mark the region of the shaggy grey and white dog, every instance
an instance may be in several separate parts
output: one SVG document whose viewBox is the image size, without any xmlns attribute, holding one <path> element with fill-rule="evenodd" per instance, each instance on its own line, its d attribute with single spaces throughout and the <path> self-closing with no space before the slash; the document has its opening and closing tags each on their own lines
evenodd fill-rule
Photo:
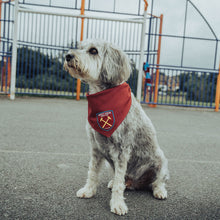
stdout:
<svg viewBox="0 0 220 220">
<path fill-rule="evenodd" d="M 124 200 L 124 191 L 126 187 L 132 189 L 142 189 L 148 186 L 152 188 L 154 197 L 158 199 L 163 199 L 167 198 L 167 192 L 165 188 L 165 184 L 169 177 L 168 168 L 168 163 L 163 152 L 160 148 L 156 137 L 156 133 L 151 121 L 147 116 L 138 102 L 132 93 L 132 103 L 129 112 L 123 121 L 114 133 L 109 138 L 104 136 L 96 131 L 87 122 L 87 131 L 92 148 L 87 181 L 84 187 L 77 192 L 77 197 L 84 198 L 90 198 L 96 194 L 98 182 L 98 174 L 101 168 L 101 165 L 104 160 L 108 161 L 114 172 L 113 180 L 109 182 L 108 187 L 113 190 L 110 204 L 111 211 L 119 215 L 123 215 L 127 213 L 128 209 Z M 63 67 L 68 71 L 71 76 L 78 78 L 89 84 L 91 94 L 115 87 L 126 81 L 130 75 L 130 65 L 129 60 L 125 53 L 112 44 L 101 41 L 85 41 L 80 44 L 78 49 L 74 50 L 69 50 Z"/>
</svg>

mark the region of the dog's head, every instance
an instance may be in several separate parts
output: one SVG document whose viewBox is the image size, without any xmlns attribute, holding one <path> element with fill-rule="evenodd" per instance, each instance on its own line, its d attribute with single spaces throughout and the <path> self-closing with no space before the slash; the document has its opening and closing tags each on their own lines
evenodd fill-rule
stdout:
<svg viewBox="0 0 220 220">
<path fill-rule="evenodd" d="M 64 68 L 68 71 L 70 75 L 83 81 L 88 83 L 93 86 L 98 86 L 103 89 L 113 87 L 118 85 L 129 78 L 130 74 L 130 63 L 128 58 L 125 53 L 115 46 L 107 42 L 99 41 L 85 41 L 79 44 L 78 49 L 73 50 L 69 50 L 68 54 L 67 54 L 65 59 Z"/>
</svg>

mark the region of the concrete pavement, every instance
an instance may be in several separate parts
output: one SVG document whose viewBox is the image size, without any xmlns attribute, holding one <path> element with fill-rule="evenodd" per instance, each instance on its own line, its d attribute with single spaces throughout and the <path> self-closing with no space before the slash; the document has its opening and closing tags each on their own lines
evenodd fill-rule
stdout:
<svg viewBox="0 0 220 220">
<path fill-rule="evenodd" d="M 105 168 L 100 176 L 100 185 L 96 197 L 89 199 L 78 199 L 75 192 L 83 186 L 86 180 L 89 158 L 89 148 L 85 130 L 85 125 L 87 114 L 87 102 L 83 100 L 79 102 L 68 99 L 46 98 L 18 98 L 14 101 L 10 101 L 5 96 L 0 96 L 0 220 L 13 219 L 94 219 L 100 220 L 112 219 L 220 219 L 220 113 L 207 110 L 190 110 L 178 108 L 160 107 L 152 109 L 144 105 L 144 109 L 151 119 L 157 130 L 159 142 L 169 161 L 169 166 L 171 177 L 167 187 L 168 191 L 168 199 L 164 201 L 154 199 L 151 192 L 145 191 L 126 191 L 125 196 L 129 211 L 127 215 L 122 217 L 114 215 L 110 211 L 109 204 L 111 193 L 106 187 L 110 177 Z"/>
</svg>

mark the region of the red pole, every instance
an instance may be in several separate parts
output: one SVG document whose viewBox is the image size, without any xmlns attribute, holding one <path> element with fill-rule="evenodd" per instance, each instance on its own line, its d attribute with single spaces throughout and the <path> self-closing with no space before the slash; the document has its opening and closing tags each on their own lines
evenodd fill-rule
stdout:
<svg viewBox="0 0 220 220">
<path fill-rule="evenodd" d="M 0 43 L 1 41 L 1 16 L 2 2 L 3 4 L 2 0 L 0 0 Z M 1 76 L 0 76 L 2 81 L 0 85 L 0 87 L 3 87 L 4 85 L 3 75 L 3 71 L 4 71 L 2 67 L 1 68 L 0 73 L 1 71 Z"/>
<path fill-rule="evenodd" d="M 80 79 L 77 79 L 77 85 L 76 96 L 76 100 L 80 100 L 81 84 L 81 83 Z M 81 32 L 80 41 L 83 41 L 84 25 L 84 18 L 82 18 L 81 21 Z M 84 15 L 85 7 L 85 0 L 82 0 L 81 3 L 81 15 Z"/>
<path fill-rule="evenodd" d="M 217 80 L 216 90 L 215 105 L 215 112 L 218 112 L 219 110 L 220 95 L 220 63 L 219 65 L 219 72 Z"/>
<path fill-rule="evenodd" d="M 8 86 L 10 86 L 11 74 L 11 60 L 9 56 L 7 63 L 7 59 L 3 59 L 3 66 L 1 71 L 2 75 L 1 78 L 2 76 L 2 83 L 1 87 L 2 86 L 4 91 L 7 92 Z M 4 1 L 0 0 L 0 43 L 1 41 L 1 17 L 2 3 L 9 3 L 10 1 Z M 8 74 L 7 82 L 7 86 L 6 83 L 6 68 L 7 70 L 7 76 Z M 13 1 L 15 0 L 11 0 L 11 3 Z"/>
</svg>

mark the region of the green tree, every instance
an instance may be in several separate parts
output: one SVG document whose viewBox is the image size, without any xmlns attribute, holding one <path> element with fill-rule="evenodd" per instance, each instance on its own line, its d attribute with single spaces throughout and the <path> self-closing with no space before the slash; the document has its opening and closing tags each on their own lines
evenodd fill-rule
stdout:
<svg viewBox="0 0 220 220">
<path fill-rule="evenodd" d="M 181 85 L 184 92 L 185 90 L 186 92 L 186 100 L 196 101 L 205 102 L 213 102 L 215 97 L 216 86 L 217 78 L 217 74 L 210 73 L 206 73 L 190 72 L 192 73 L 188 73 L 185 77 L 185 80 L 183 85 Z"/>
<path fill-rule="evenodd" d="M 16 87 L 23 88 L 29 88 L 33 89 L 33 88 L 46 90 L 67 91 L 71 91 L 69 92 L 75 91 L 76 86 L 75 85 L 75 81 L 65 70 L 64 72 L 63 66 L 64 58 L 57 57 L 51 53 L 46 54 L 40 51 L 40 49 L 36 50 L 26 47 L 18 48 L 17 68 Z M 65 53 L 63 50 L 63 54 Z"/>
</svg>

